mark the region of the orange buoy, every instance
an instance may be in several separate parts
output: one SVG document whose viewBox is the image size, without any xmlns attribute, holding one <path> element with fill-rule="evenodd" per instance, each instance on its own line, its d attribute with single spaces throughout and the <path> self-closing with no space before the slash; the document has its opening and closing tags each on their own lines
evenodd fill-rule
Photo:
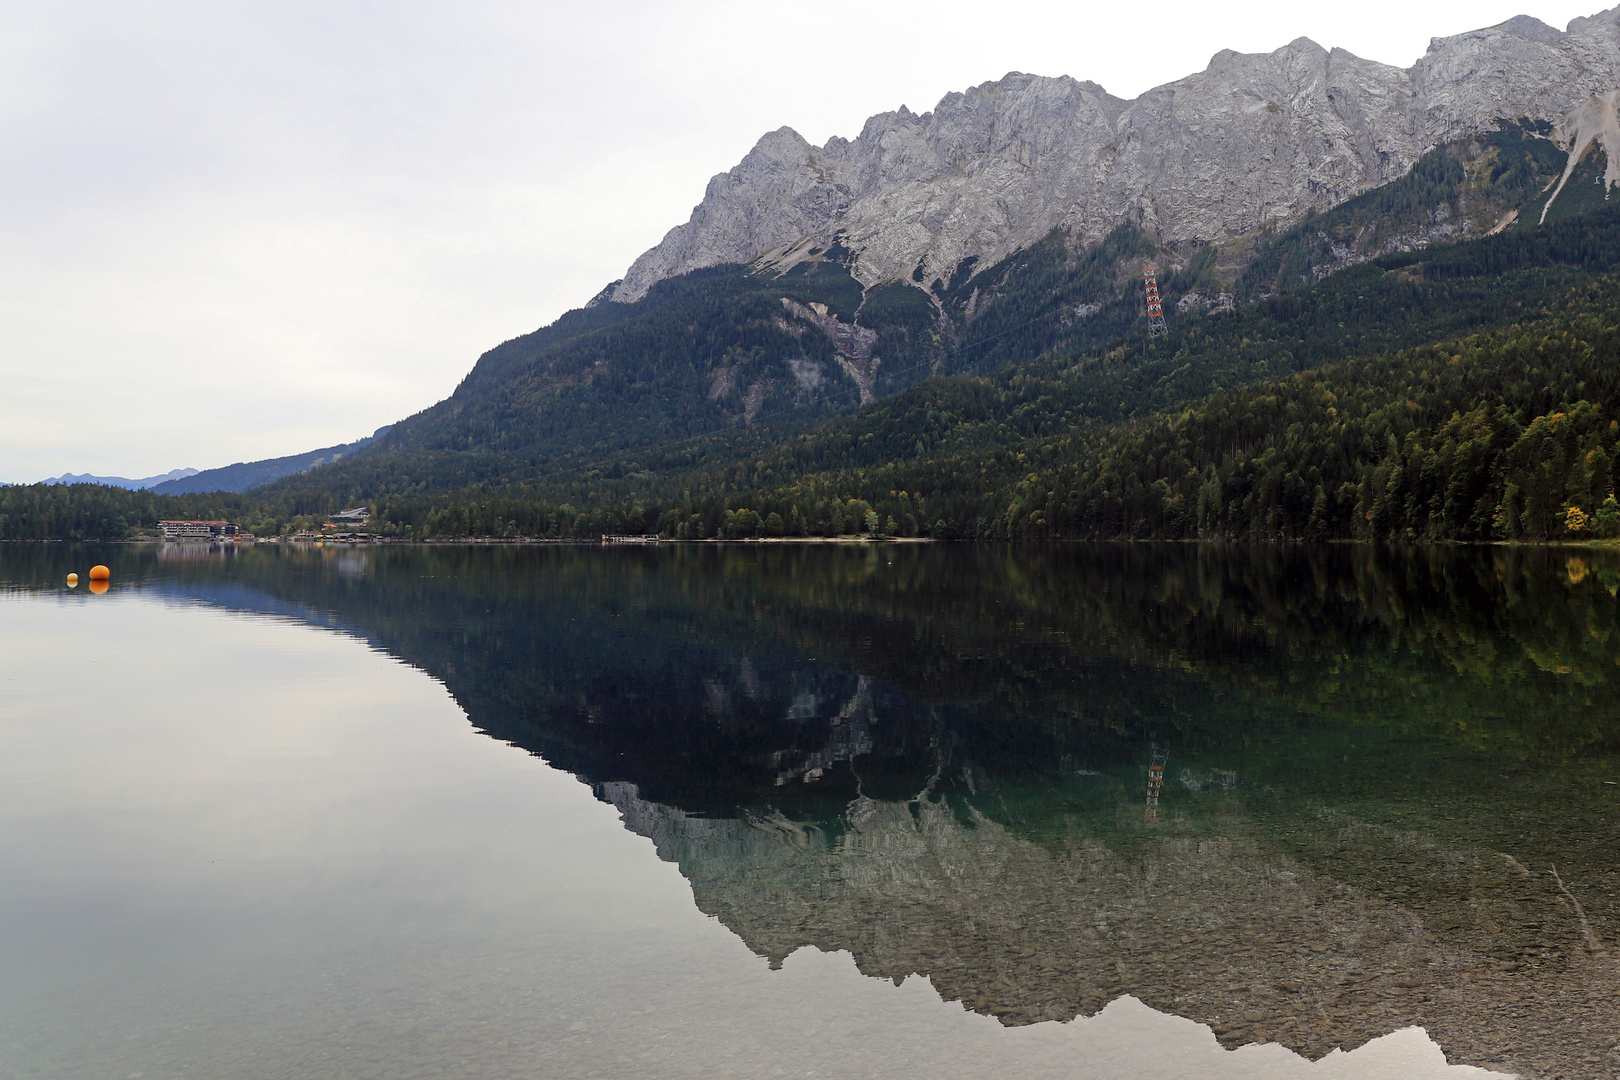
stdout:
<svg viewBox="0 0 1620 1080">
<path fill-rule="evenodd" d="M 77 573 L 68 573 L 66 580 L 67 586 L 70 588 L 76 587 L 79 581 Z"/>
<path fill-rule="evenodd" d="M 92 567 L 89 573 L 89 577 L 93 582 L 98 580 L 105 581 L 110 579 L 110 569 L 104 565 L 99 564 Z"/>
<path fill-rule="evenodd" d="M 102 594 L 108 591 L 109 587 L 109 581 L 105 579 L 93 579 L 88 583 L 88 588 L 91 593 L 98 594 Z"/>
</svg>

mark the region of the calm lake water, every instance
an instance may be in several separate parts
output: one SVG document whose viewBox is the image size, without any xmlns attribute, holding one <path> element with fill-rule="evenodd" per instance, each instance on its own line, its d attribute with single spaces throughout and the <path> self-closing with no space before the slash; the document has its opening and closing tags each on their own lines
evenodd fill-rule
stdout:
<svg viewBox="0 0 1620 1080">
<path fill-rule="evenodd" d="M 1377 1078 L 1620 1075 L 1620 557 L 1588 551 L 890 545 L 305 549 L 0 545 L 0 1078 L 785 1077 Z M 98 561 L 113 568 L 105 594 L 61 584 Z"/>
</svg>

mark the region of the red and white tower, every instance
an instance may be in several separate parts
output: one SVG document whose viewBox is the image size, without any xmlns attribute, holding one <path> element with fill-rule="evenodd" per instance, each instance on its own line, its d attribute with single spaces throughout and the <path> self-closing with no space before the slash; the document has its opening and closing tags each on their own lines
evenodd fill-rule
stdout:
<svg viewBox="0 0 1620 1080">
<path fill-rule="evenodd" d="M 1146 295 L 1148 322 L 1148 335 L 1150 339 L 1167 333 L 1167 326 L 1163 314 L 1156 279 L 1156 265 L 1149 265 L 1143 268 L 1143 273 Z"/>
<path fill-rule="evenodd" d="M 1151 747 L 1148 772 L 1147 793 L 1144 820 L 1149 823 L 1158 822 L 1159 797 L 1162 789 L 1164 771 L 1168 755 L 1154 744 Z"/>
</svg>

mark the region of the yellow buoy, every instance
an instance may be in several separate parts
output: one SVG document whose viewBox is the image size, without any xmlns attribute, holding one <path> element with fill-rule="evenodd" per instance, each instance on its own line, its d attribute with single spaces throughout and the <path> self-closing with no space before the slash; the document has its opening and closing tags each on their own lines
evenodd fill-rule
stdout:
<svg viewBox="0 0 1620 1080">
<path fill-rule="evenodd" d="M 105 579 L 92 579 L 89 583 L 88 588 L 91 593 L 100 594 L 107 592 L 109 588 L 109 581 Z"/>
<path fill-rule="evenodd" d="M 67 586 L 70 588 L 76 587 L 79 581 L 78 575 L 75 573 L 68 573 L 66 580 Z"/>
<path fill-rule="evenodd" d="M 105 581 L 110 579 L 110 569 L 104 565 L 99 564 L 92 567 L 89 573 L 89 577 L 93 582 L 98 580 Z"/>
</svg>

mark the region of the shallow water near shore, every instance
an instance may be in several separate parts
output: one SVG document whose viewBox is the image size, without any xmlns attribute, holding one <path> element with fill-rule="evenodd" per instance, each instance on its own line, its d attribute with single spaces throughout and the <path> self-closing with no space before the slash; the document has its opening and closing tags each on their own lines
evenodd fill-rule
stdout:
<svg viewBox="0 0 1620 1080">
<path fill-rule="evenodd" d="M 781 1076 L 1324 1077 L 1615 1076 L 1620 1059 L 1620 557 L 1579 550 L 880 545 L 786 547 L 241 549 L 0 545 L 0 1078 Z M 98 561 L 114 571 L 105 595 L 62 585 Z"/>
</svg>

